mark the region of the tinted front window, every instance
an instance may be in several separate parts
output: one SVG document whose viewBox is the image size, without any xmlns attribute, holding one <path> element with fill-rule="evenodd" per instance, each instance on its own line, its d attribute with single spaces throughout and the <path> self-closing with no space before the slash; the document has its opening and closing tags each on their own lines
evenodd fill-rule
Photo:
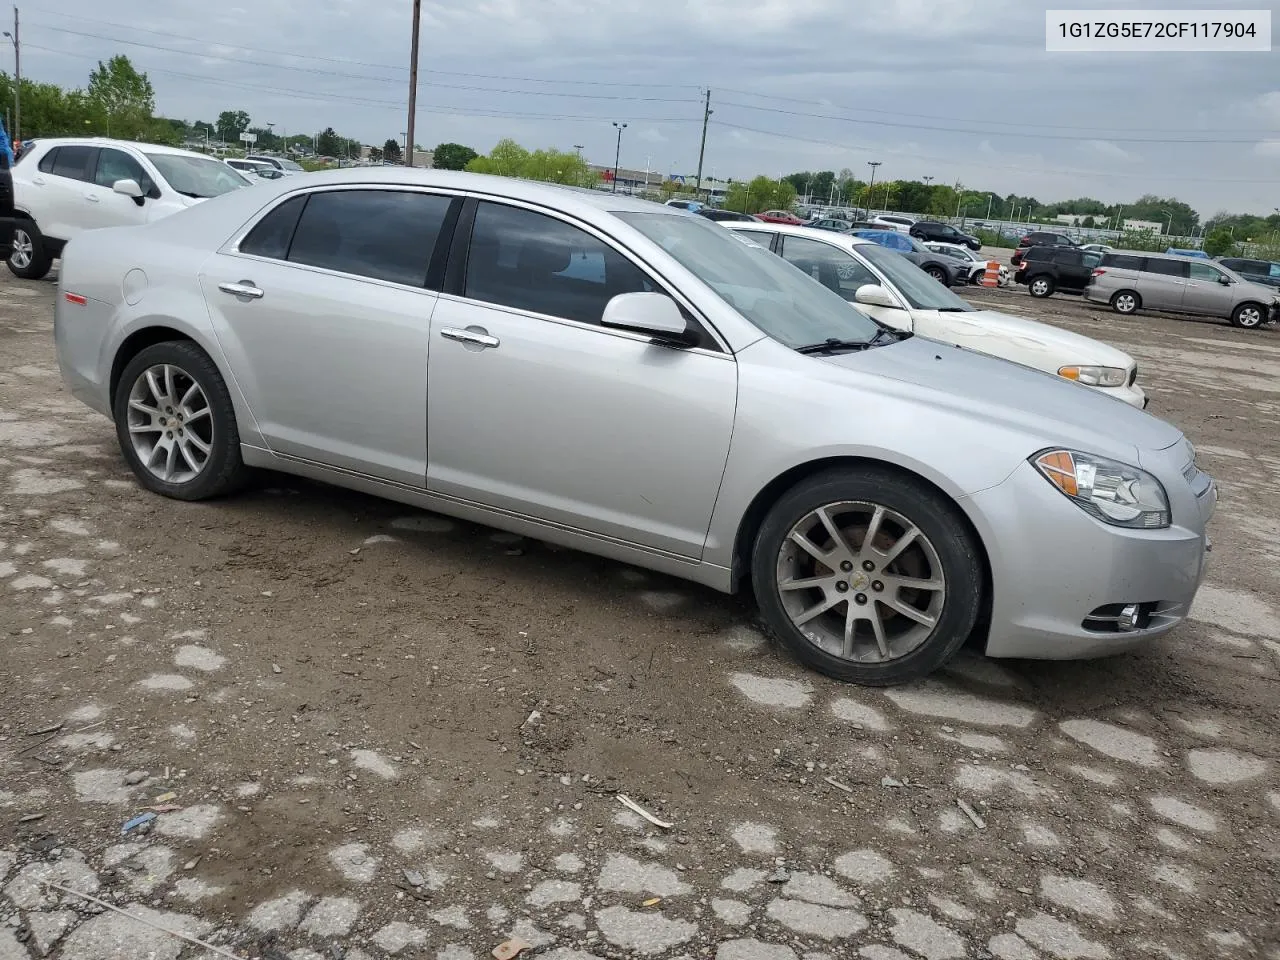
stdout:
<svg viewBox="0 0 1280 960">
<path fill-rule="evenodd" d="M 773 339 L 792 347 L 822 342 L 828 338 L 869 340 L 880 327 L 841 297 L 751 241 L 703 221 L 666 214 L 624 212 L 614 214 L 658 245 L 752 324 Z"/>
<path fill-rule="evenodd" d="M 846 251 L 829 244 L 808 238 L 789 236 L 782 236 L 782 257 L 847 300 L 852 302 L 858 288 L 867 284 L 878 284 L 879 280 L 871 271 Z"/>
<path fill-rule="evenodd" d="M 88 173 L 92 166 L 92 162 L 97 151 L 94 147 L 74 145 L 58 148 L 52 171 L 53 175 L 79 180 L 88 180 Z"/>
<path fill-rule="evenodd" d="M 1226 275 L 1220 270 L 1206 263 L 1197 262 L 1193 262 L 1187 265 L 1190 270 L 1190 276 L 1193 280 L 1217 282 L 1223 279 L 1226 279 Z"/>
<path fill-rule="evenodd" d="M 418 287 L 425 286 L 427 268 L 451 200 L 443 196 L 397 190 L 352 190 L 312 193 L 300 217 L 288 253 L 288 261 L 375 279 Z"/>
<path fill-rule="evenodd" d="M 222 161 L 200 156 L 190 156 L 183 154 L 146 153 L 147 157 L 174 191 L 182 195 L 194 198 L 209 198 L 221 195 L 248 185 L 249 181 Z"/>
<path fill-rule="evenodd" d="M 282 260 L 288 258 L 289 248 L 299 219 L 307 200 L 306 196 L 297 196 L 286 201 L 267 214 L 251 231 L 241 243 L 239 248 L 242 253 Z"/>
<path fill-rule="evenodd" d="M 152 185 L 150 179 L 145 173 L 141 165 L 136 159 L 120 150 L 104 148 L 100 152 L 94 180 L 96 184 L 109 188 L 121 180 L 134 180 L 146 194 Z"/>
<path fill-rule="evenodd" d="M 1150 274 L 1182 278 L 1187 277 L 1187 263 L 1182 261 L 1158 258 L 1148 258 L 1145 270 Z"/>
<path fill-rule="evenodd" d="M 1142 270 L 1145 258 L 1138 256 L 1109 253 L 1104 255 L 1101 263 L 1102 267 L 1108 267 L 1138 271 Z"/>
</svg>

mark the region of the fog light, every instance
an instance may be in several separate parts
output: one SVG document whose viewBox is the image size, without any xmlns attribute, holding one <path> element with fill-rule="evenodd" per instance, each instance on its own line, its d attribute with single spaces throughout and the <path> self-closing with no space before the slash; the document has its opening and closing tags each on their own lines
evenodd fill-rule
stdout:
<svg viewBox="0 0 1280 960">
<path fill-rule="evenodd" d="M 1126 632 L 1138 629 L 1140 617 L 1140 610 L 1138 605 L 1134 604 L 1130 604 L 1123 607 L 1117 617 L 1117 623 L 1119 630 Z"/>
</svg>

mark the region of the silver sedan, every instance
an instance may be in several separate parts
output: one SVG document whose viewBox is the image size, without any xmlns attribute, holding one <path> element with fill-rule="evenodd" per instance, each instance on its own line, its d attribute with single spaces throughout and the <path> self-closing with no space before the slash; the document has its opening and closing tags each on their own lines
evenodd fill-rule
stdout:
<svg viewBox="0 0 1280 960">
<path fill-rule="evenodd" d="M 83 232 L 65 248 L 55 316 L 61 373 L 75 395 L 114 421 L 123 455 L 146 490 L 188 502 L 233 492 L 256 466 L 307 476 L 683 577 L 725 592 L 750 589 L 772 631 L 807 665 L 848 681 L 889 685 L 937 670 L 973 635 L 992 656 L 1067 658 L 1118 652 L 1169 630 L 1186 616 L 1202 577 L 1215 490 L 1180 431 L 1156 418 L 1048 375 L 885 327 L 775 255 L 696 215 L 624 197 L 448 172 L 367 168 L 287 179 L 226 195 L 149 226 Z"/>
</svg>

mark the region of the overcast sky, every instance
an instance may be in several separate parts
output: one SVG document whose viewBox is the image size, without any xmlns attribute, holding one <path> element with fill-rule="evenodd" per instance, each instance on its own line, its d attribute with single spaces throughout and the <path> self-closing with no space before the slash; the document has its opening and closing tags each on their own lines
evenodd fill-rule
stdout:
<svg viewBox="0 0 1280 960">
<path fill-rule="evenodd" d="M 1183 198 L 1207 217 L 1220 209 L 1268 214 L 1280 203 L 1280 53 L 1046 54 L 1043 11 L 1069 4 L 996 0 L 633 0 L 424 0 L 417 124 L 418 143 L 463 142 L 484 153 L 504 136 L 531 147 L 583 148 L 589 161 L 612 164 L 615 120 L 629 123 L 622 140 L 622 165 L 691 175 L 697 166 L 704 89 L 712 89 L 712 111 L 704 171 L 722 178 L 848 167 L 865 179 L 868 161 L 881 160 L 877 178 L 922 178 L 1050 200 L 1086 195 L 1123 202 L 1148 191 Z M 333 126 L 342 134 L 377 144 L 404 131 L 411 0 L 256 0 L 242 5 L 181 0 L 41 0 L 22 7 L 23 73 L 32 79 L 82 87 L 96 60 L 124 52 L 152 78 L 163 115 L 212 121 L 222 109 L 244 109 L 259 123 L 292 133 Z M 1200 0 L 1186 7 L 1225 9 L 1250 5 Z M 1126 7 L 1176 7 L 1176 0 L 1155 4 L 1128 0 Z"/>
</svg>

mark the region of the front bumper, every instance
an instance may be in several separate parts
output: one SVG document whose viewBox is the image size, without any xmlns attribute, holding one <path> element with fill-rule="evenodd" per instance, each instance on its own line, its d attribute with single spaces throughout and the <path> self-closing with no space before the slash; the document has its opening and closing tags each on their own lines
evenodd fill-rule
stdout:
<svg viewBox="0 0 1280 960">
<path fill-rule="evenodd" d="M 1166 484 L 1175 525 L 1165 530 L 1133 530 L 1101 524 L 1063 496 L 1025 461 L 1005 482 L 970 497 L 971 514 L 981 531 L 992 569 L 991 619 L 986 644 L 988 656 L 1045 659 L 1083 659 L 1125 652 L 1171 630 L 1186 617 L 1205 573 L 1209 542 L 1204 527 L 1216 507 L 1217 490 L 1211 481 L 1198 498 L 1186 482 L 1177 490 Z M 1098 618 L 1129 604 L 1142 605 L 1147 614 L 1140 628 L 1125 632 L 1097 628 Z"/>
<path fill-rule="evenodd" d="M 1143 389 L 1135 384 L 1116 388 L 1098 387 L 1089 387 L 1106 395 L 1122 401 L 1140 409 L 1145 409 L 1150 401 Z"/>
</svg>

